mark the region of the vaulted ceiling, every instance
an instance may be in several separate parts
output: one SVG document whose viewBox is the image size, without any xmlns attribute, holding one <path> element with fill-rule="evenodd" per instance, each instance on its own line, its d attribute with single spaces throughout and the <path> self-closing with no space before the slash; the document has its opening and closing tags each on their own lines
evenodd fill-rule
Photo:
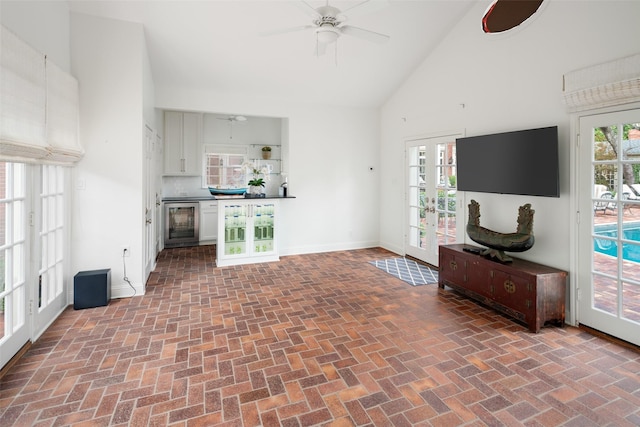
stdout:
<svg viewBox="0 0 640 427">
<path fill-rule="evenodd" d="M 334 45 L 330 45 L 323 56 L 315 56 L 316 36 L 312 30 L 282 33 L 265 36 L 265 32 L 308 25 L 313 20 L 304 10 L 306 6 L 299 0 L 277 1 L 214 0 L 184 1 L 173 0 L 123 1 L 70 0 L 70 11 L 139 23 L 144 26 L 155 86 L 209 91 L 218 93 L 271 98 L 295 102 L 366 107 L 379 107 L 431 52 L 475 2 L 471 0 L 369 0 L 381 7 L 360 6 L 361 1 L 330 1 L 329 5 L 345 10 L 357 6 L 347 13 L 349 25 L 389 35 L 391 40 L 384 44 L 377 44 L 357 37 L 342 35 Z M 326 1 L 308 0 L 308 5 L 314 8 L 326 5 Z"/>
</svg>

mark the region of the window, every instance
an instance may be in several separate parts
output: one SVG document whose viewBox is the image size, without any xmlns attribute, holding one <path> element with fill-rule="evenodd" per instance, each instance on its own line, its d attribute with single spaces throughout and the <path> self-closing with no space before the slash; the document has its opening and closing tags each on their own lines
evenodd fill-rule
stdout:
<svg viewBox="0 0 640 427">
<path fill-rule="evenodd" d="M 224 188 L 243 187 L 246 185 L 246 178 L 240 166 L 246 161 L 246 149 L 239 147 L 231 147 L 209 145 L 205 145 L 203 180 L 203 187 L 220 187 Z"/>
</svg>

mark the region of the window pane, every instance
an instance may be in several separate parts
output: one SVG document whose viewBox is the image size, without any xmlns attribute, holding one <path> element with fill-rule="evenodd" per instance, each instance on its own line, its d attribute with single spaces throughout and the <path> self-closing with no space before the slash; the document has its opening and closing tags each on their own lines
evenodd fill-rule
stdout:
<svg viewBox="0 0 640 427">
<path fill-rule="evenodd" d="M 24 260 L 24 244 L 18 244 L 13 247 L 11 254 L 13 262 L 13 286 L 14 288 L 18 285 L 23 283 L 25 279 L 25 268 L 26 268 Z"/>
<path fill-rule="evenodd" d="M 7 166 L 8 166 L 6 162 L 0 162 L 0 200 L 6 198 L 7 196 L 7 188 L 8 182 L 6 178 L 7 174 Z"/>
<path fill-rule="evenodd" d="M 13 236 L 12 242 L 19 242 L 24 240 L 25 226 L 25 220 L 24 203 L 21 201 L 15 201 L 13 204 L 13 217 L 12 219 L 14 227 Z"/>
<path fill-rule="evenodd" d="M 205 184 L 208 186 L 237 187 L 242 187 L 246 186 L 246 179 L 242 171 L 240 166 L 244 163 L 246 159 L 244 155 L 217 153 L 207 153 L 205 162 L 206 168 L 205 174 L 206 180 Z"/>
<path fill-rule="evenodd" d="M 6 236 L 7 232 L 7 228 L 6 217 L 7 207 L 6 203 L 2 202 L 0 202 L 0 246 L 4 246 L 7 242 L 7 238 Z"/>
<path fill-rule="evenodd" d="M 16 163 L 12 163 L 14 185 L 13 186 L 13 198 L 24 198 L 26 190 L 25 177 L 26 177 L 25 170 L 26 166 L 24 164 Z"/>
</svg>

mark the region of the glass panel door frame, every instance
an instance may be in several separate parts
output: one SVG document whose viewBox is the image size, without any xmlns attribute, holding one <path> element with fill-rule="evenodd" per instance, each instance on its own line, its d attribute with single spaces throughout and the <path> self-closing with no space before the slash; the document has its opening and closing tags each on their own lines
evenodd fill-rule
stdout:
<svg viewBox="0 0 640 427">
<path fill-rule="evenodd" d="M 27 225 L 28 200 L 27 195 L 27 176 L 28 166 L 20 163 L 1 163 L 2 188 L 0 188 L 0 222 L 2 226 L 0 232 L 0 368 L 6 364 L 30 339 L 32 318 L 30 314 L 29 303 L 32 291 L 29 286 L 29 268 L 27 258 L 29 251 L 29 237 Z"/>
<path fill-rule="evenodd" d="M 69 187 L 68 168 L 54 165 L 44 165 L 35 167 L 34 174 L 34 182 L 38 182 L 39 194 L 34 194 L 38 199 L 39 208 L 35 210 L 35 231 L 32 253 L 39 255 L 32 261 L 38 265 L 33 269 L 38 272 L 35 280 L 31 280 L 35 285 L 31 302 L 34 308 L 33 331 L 32 339 L 36 340 L 67 306 L 68 296 L 66 283 L 70 280 L 68 272 L 69 258 L 69 242 L 68 216 L 65 190 Z"/>
<path fill-rule="evenodd" d="M 625 154 L 623 124 L 640 122 L 640 104 L 621 111 L 613 109 L 588 112 L 574 118 L 574 125 L 577 130 L 577 144 L 574 169 L 576 196 L 575 204 L 578 217 L 575 234 L 575 265 L 576 313 L 574 323 L 583 324 L 640 346 L 640 311 L 635 304 L 640 300 L 640 275 L 632 273 L 640 270 L 640 266 L 626 255 L 625 249 L 640 252 L 640 242 L 627 234 L 627 226 L 638 224 L 636 212 L 640 212 L 640 200 L 628 200 L 624 171 L 630 165 L 640 165 L 640 157 L 631 158 Z M 601 127 L 610 127 L 610 136 L 606 138 L 595 130 Z M 614 145 L 606 142 L 613 139 Z"/>
<path fill-rule="evenodd" d="M 444 133 L 405 139 L 405 146 L 405 228 L 404 250 L 406 254 L 435 266 L 438 265 L 439 245 L 456 243 L 464 241 L 464 229 L 458 221 L 464 214 L 464 198 L 456 189 L 456 169 L 455 142 L 456 138 L 462 137 L 464 133 Z"/>
</svg>

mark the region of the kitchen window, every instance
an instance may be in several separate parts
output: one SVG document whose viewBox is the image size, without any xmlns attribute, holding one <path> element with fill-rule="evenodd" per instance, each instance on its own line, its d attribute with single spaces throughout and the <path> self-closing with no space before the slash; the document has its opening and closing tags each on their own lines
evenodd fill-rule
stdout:
<svg viewBox="0 0 640 427">
<path fill-rule="evenodd" d="M 245 176 L 241 168 L 242 164 L 246 161 L 246 148 L 242 147 L 228 147 L 209 145 L 205 145 L 203 158 L 204 162 L 203 179 L 203 187 L 220 187 L 224 188 L 239 187 L 245 186 Z"/>
</svg>

